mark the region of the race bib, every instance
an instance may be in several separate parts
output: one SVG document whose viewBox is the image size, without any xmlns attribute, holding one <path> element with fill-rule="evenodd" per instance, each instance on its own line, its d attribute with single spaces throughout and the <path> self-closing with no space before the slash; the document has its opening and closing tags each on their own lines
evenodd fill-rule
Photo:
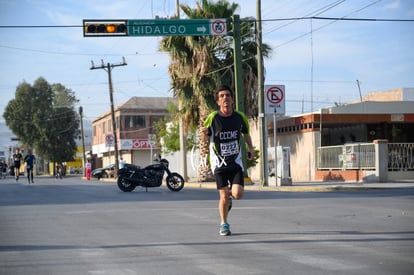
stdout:
<svg viewBox="0 0 414 275">
<path fill-rule="evenodd" d="M 220 151 L 222 156 L 224 157 L 238 154 L 239 153 L 238 144 L 236 140 L 226 143 L 221 143 L 220 146 Z"/>
</svg>

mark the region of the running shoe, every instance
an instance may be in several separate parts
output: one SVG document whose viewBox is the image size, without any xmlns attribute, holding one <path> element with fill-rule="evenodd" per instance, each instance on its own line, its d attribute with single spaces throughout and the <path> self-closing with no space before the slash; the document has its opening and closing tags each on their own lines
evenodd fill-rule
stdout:
<svg viewBox="0 0 414 275">
<path fill-rule="evenodd" d="M 227 236 L 231 235 L 230 226 L 228 223 L 224 223 L 220 225 L 219 235 L 220 234 L 222 236 Z"/>
<path fill-rule="evenodd" d="M 232 208 L 232 199 L 233 201 L 232 197 L 229 197 L 229 204 L 228 211 L 229 213 Z"/>
</svg>

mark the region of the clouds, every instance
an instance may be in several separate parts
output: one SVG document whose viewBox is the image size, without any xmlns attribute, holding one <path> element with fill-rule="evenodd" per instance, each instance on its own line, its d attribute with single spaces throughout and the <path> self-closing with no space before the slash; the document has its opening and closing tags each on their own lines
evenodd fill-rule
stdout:
<svg viewBox="0 0 414 275">
<path fill-rule="evenodd" d="M 387 10 L 396 10 L 400 8 L 400 1 L 398 0 L 394 0 L 396 1 L 390 1 L 384 5 L 384 9 Z"/>
</svg>

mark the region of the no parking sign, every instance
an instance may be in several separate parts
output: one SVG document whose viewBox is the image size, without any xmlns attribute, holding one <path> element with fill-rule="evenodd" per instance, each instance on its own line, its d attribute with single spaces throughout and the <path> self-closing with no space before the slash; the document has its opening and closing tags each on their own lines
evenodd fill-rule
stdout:
<svg viewBox="0 0 414 275">
<path fill-rule="evenodd" d="M 107 134 L 105 137 L 105 143 L 106 147 L 110 147 L 114 145 L 114 135 L 112 134 Z"/>
<path fill-rule="evenodd" d="M 276 110 L 276 114 L 285 114 L 285 86 L 283 85 L 265 85 L 264 93 L 265 105 L 265 113 L 268 114 L 274 114 Z"/>
</svg>

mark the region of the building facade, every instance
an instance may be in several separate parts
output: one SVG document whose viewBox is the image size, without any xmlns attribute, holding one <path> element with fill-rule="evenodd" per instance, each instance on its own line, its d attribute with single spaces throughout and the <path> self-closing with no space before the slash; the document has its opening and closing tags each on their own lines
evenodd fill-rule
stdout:
<svg viewBox="0 0 414 275">
<path fill-rule="evenodd" d="M 114 142 L 113 134 L 117 135 L 119 155 L 126 163 L 130 163 L 141 166 L 146 166 L 152 162 L 153 155 L 160 152 L 160 150 L 155 142 L 156 138 L 153 127 L 154 123 L 169 115 L 168 110 L 168 104 L 175 104 L 174 99 L 165 97 L 134 97 L 116 107 L 114 111 L 116 128 L 114 132 L 112 128 L 111 112 L 108 112 L 92 121 L 92 154 L 94 158 L 93 168 L 106 166 L 115 163 Z"/>
<path fill-rule="evenodd" d="M 291 177 L 294 182 L 319 181 L 324 179 L 317 169 L 317 152 L 319 147 L 359 143 L 371 143 L 376 140 L 385 140 L 390 143 L 414 143 L 414 89 L 398 89 L 377 93 L 377 98 L 373 92 L 360 102 L 327 108 L 323 108 L 318 112 L 277 119 L 277 146 L 283 146 L 290 147 L 290 159 Z M 273 146 L 273 124 L 269 123 L 268 128 L 268 147 Z"/>
</svg>

